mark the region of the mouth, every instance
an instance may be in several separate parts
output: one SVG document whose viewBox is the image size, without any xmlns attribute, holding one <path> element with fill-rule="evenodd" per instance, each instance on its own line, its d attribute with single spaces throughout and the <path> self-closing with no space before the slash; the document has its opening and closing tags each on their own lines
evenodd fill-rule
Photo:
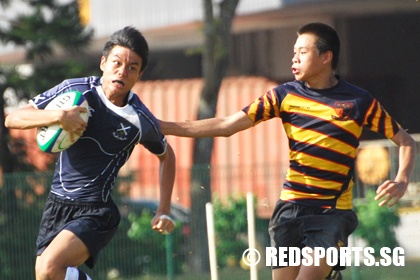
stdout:
<svg viewBox="0 0 420 280">
<path fill-rule="evenodd" d="M 112 83 L 114 83 L 115 85 L 115 83 L 120 85 L 123 86 L 125 85 L 124 82 L 123 82 L 120 80 L 113 80 Z"/>
<path fill-rule="evenodd" d="M 291 69 L 293 74 L 295 75 L 299 74 L 299 70 L 296 68 L 292 67 Z"/>
</svg>

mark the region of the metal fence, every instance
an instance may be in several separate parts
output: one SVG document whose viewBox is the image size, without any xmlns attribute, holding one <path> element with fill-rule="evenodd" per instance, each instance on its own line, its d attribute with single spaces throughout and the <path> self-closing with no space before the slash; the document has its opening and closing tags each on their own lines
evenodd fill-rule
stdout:
<svg viewBox="0 0 420 280">
<path fill-rule="evenodd" d="M 52 173 L 25 173 L 3 174 L 0 183 L 0 279 L 34 279 L 35 243 L 42 211 L 49 191 Z M 144 243 L 131 239 L 128 235 L 131 224 L 125 202 L 127 198 L 116 191 L 113 197 L 116 202 L 121 208 L 123 218 L 118 231 L 114 238 L 101 254 L 97 266 L 88 273 L 95 279 L 112 279 L 113 276 L 118 275 L 124 279 L 144 274 L 166 274 L 169 269 L 179 274 L 189 264 L 186 257 L 189 231 L 179 228 L 178 235 L 171 235 L 172 241 L 163 236 L 157 234 Z M 420 245 L 414 233 L 420 229 L 419 220 L 415 218 L 414 223 L 405 216 L 401 218 L 403 222 L 396 235 L 407 249 L 410 257 L 420 257 Z M 420 158 L 417 158 L 416 168 L 407 194 L 401 202 L 404 209 L 417 209 L 420 201 Z M 386 148 L 389 162 L 388 176 L 392 177 L 396 171 L 398 160 L 397 150 L 391 146 L 380 144 Z M 355 197 L 362 197 L 366 188 L 372 187 L 357 176 L 356 180 Z M 211 174 L 223 174 L 223 176 L 234 176 L 235 172 L 215 172 Z M 118 183 L 125 185 L 130 183 L 128 179 L 121 178 Z M 167 244 L 172 247 L 168 257 Z M 362 144 L 362 148 L 368 147 Z M 262 236 L 267 234 L 263 231 Z M 379 163 L 373 161 L 374 165 Z M 206 234 L 204 229 L 202 234 Z"/>
<path fill-rule="evenodd" d="M 93 279 L 134 279 L 142 275 L 179 275 L 188 269 L 191 258 L 190 244 L 191 232 L 189 228 L 188 209 L 174 202 L 171 212 L 175 219 L 177 224 L 175 231 L 170 235 L 161 235 L 151 230 L 150 223 L 155 205 L 153 199 L 134 200 L 124 195 L 132 177 L 118 179 L 116 189 L 122 189 L 122 192 L 115 191 L 113 196 L 114 200 L 119 207 L 122 218 L 118 231 L 111 242 L 101 253 L 98 262 L 93 270 L 82 267 Z M 34 172 L 32 173 L 24 173 L 2 174 L 0 185 L 0 279 L 9 280 L 34 279 L 35 251 L 35 244 L 42 212 L 48 195 L 53 174 L 52 172 Z M 137 223 L 142 229 L 140 238 L 130 238 L 129 233 L 132 223 L 130 213 L 134 213 Z M 262 242 L 267 241 L 266 224 L 263 224 L 263 235 Z M 140 213 L 144 213 L 144 209 L 151 210 L 143 219 Z M 196 234 L 205 235 L 207 229 L 203 228 L 202 232 Z M 239 259 L 241 253 L 237 253 Z"/>
<path fill-rule="evenodd" d="M 3 174 L 0 191 L 0 279 L 9 280 L 34 279 L 35 249 L 35 243 L 38 232 L 38 228 L 45 202 L 48 195 L 53 173 L 25 173 Z M 181 254 L 184 249 L 179 242 L 186 244 L 182 235 L 186 234 L 181 227 L 174 233 L 168 236 L 153 233 L 150 227 L 151 212 L 147 218 L 147 222 L 144 226 L 146 232 L 150 230 L 150 237 L 145 241 L 130 238 L 128 234 L 131 224 L 129 217 L 130 212 L 136 213 L 139 218 L 141 209 L 127 202 L 128 200 L 116 192 L 113 198 L 119 207 L 122 217 L 119 229 L 111 242 L 101 253 L 98 263 L 93 270 L 86 269 L 93 279 L 112 279 L 118 277 L 131 277 L 146 274 L 166 274 L 168 269 L 178 274 L 185 259 L 185 254 Z M 167 248 L 171 248 L 170 258 L 167 258 Z M 154 205 L 149 208 L 153 209 Z"/>
</svg>

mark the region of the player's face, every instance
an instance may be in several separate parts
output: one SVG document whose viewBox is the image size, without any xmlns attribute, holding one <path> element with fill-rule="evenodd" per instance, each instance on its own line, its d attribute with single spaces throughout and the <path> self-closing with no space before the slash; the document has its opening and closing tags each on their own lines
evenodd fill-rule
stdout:
<svg viewBox="0 0 420 280">
<path fill-rule="evenodd" d="M 107 58 L 103 57 L 101 59 L 100 68 L 103 73 L 103 77 L 102 86 L 104 91 L 108 98 L 120 98 L 125 100 L 126 96 L 135 84 L 140 78 L 142 74 L 140 71 L 142 63 L 141 57 L 134 52 L 127 48 L 116 45 L 110 52 Z"/>
<path fill-rule="evenodd" d="M 315 45 L 316 41 L 316 36 L 311 34 L 303 34 L 299 35 L 294 46 L 294 55 L 292 59 L 292 66 L 291 68 L 296 80 L 300 81 L 304 81 L 310 84 L 320 78 L 322 73 L 326 70 L 326 63 L 325 56 L 319 53 Z"/>
</svg>

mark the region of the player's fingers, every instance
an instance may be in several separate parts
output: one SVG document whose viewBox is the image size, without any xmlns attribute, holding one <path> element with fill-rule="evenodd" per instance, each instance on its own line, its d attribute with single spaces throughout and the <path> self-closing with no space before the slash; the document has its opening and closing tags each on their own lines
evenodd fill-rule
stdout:
<svg viewBox="0 0 420 280">
<path fill-rule="evenodd" d="M 78 109 L 79 113 L 87 113 L 87 109 L 85 107 L 79 106 L 78 105 Z"/>
<path fill-rule="evenodd" d="M 163 234 L 168 234 L 174 230 L 175 224 L 173 220 L 167 215 L 161 215 L 157 223 L 153 228 Z"/>
<path fill-rule="evenodd" d="M 388 180 L 387 180 L 377 188 L 376 193 L 375 200 L 379 200 L 380 199 L 387 194 L 388 194 L 390 189 L 391 189 L 392 185 L 392 181 Z"/>
<path fill-rule="evenodd" d="M 383 191 L 389 188 L 389 187 L 392 182 L 393 181 L 387 180 L 385 181 L 379 186 L 378 187 L 376 191 L 377 195 L 378 194 Z"/>
<path fill-rule="evenodd" d="M 386 205 L 391 199 L 393 197 L 389 194 L 384 198 L 386 199 L 384 199 L 377 204 L 382 207 L 382 206 Z"/>
<path fill-rule="evenodd" d="M 404 194 L 405 192 L 404 184 L 393 181 L 389 181 L 386 187 L 379 191 L 377 195 L 375 196 L 375 200 L 379 200 L 383 198 L 385 198 L 377 205 L 381 206 L 388 205 L 386 206 L 391 207 L 395 205 Z"/>
</svg>

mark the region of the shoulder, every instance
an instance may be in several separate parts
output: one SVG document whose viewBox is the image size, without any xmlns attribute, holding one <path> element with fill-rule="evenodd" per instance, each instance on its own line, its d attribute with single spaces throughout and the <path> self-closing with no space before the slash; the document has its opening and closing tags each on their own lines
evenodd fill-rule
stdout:
<svg viewBox="0 0 420 280">
<path fill-rule="evenodd" d="M 72 90 L 77 90 L 83 92 L 89 90 L 90 90 L 94 87 L 100 85 L 100 77 L 94 76 L 87 76 L 89 77 L 76 78 L 68 79 L 63 82 L 63 84 L 67 87 Z"/>
<path fill-rule="evenodd" d="M 346 90 L 346 91 L 355 93 L 367 96 L 370 96 L 370 93 L 366 90 L 360 87 L 348 82 L 345 80 L 340 79 L 338 85 L 339 90 L 340 88 Z"/>
<path fill-rule="evenodd" d="M 91 76 L 87 77 L 67 79 L 63 81 L 59 84 L 44 92 L 36 96 L 29 101 L 36 107 L 41 109 L 45 107 L 49 102 L 51 100 L 57 96 L 65 92 L 72 91 L 79 91 L 83 93 L 91 89 L 95 86 L 100 84 L 100 77 Z"/>
<path fill-rule="evenodd" d="M 159 123 L 158 122 L 153 114 L 147 107 L 140 99 L 137 94 L 133 93 L 132 97 L 130 98 L 129 103 L 133 108 L 139 116 L 144 118 L 148 121 L 152 122 L 155 124 Z"/>
<path fill-rule="evenodd" d="M 303 83 L 298 81 L 292 81 L 290 82 L 286 82 L 279 85 L 268 92 L 268 94 L 273 93 L 275 94 L 277 99 L 282 100 L 289 94 L 301 94 L 305 91 L 304 88 Z"/>
</svg>

